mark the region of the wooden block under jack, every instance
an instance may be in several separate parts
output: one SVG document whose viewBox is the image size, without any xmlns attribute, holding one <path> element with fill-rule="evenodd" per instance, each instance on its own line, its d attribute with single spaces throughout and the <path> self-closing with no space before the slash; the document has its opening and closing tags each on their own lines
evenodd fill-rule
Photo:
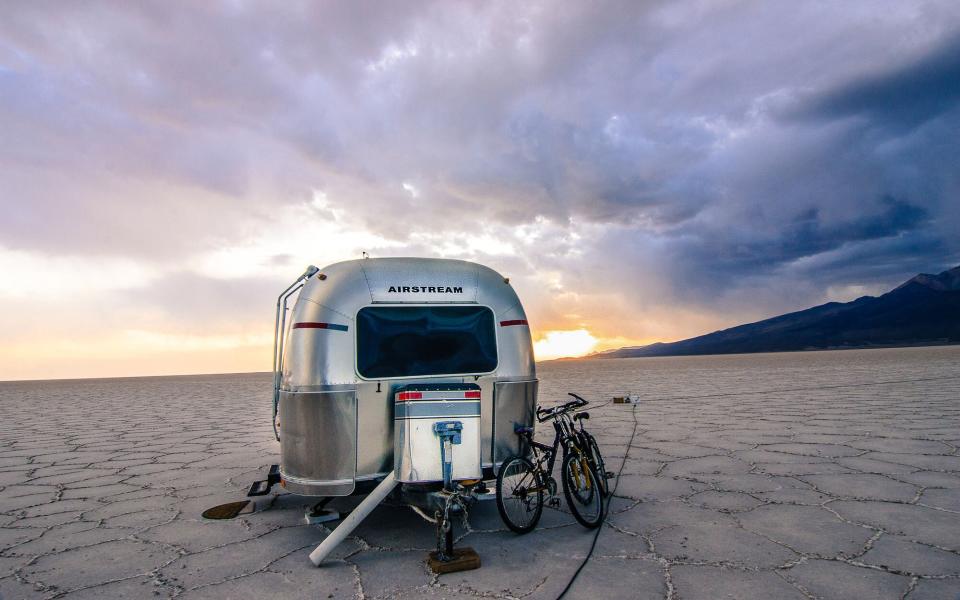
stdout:
<svg viewBox="0 0 960 600">
<path fill-rule="evenodd" d="M 431 552 L 427 561 L 430 568 L 434 573 L 442 574 L 477 569 L 481 567 L 481 561 L 479 556 L 474 549 L 467 547 L 453 549 L 453 558 L 447 561 L 442 561 L 437 558 L 437 551 Z"/>
</svg>

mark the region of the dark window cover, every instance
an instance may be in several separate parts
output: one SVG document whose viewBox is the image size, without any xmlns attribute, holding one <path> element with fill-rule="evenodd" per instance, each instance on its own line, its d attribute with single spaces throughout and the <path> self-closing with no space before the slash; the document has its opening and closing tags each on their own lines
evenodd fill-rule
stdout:
<svg viewBox="0 0 960 600">
<path fill-rule="evenodd" d="M 493 371 L 497 363 L 494 317 L 490 309 L 480 306 L 419 306 L 413 307 L 377 306 L 360 309 L 357 318 L 358 372 L 367 379 L 454 374 L 475 374 Z"/>
</svg>

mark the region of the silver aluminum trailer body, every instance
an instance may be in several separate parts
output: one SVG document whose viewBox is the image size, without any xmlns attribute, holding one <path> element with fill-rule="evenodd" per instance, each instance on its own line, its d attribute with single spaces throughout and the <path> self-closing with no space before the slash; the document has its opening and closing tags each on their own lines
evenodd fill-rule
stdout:
<svg viewBox="0 0 960 600">
<path fill-rule="evenodd" d="M 278 326 L 282 343 L 276 380 L 275 421 L 281 446 L 281 481 L 287 490 L 302 495 L 343 496 L 366 491 L 394 470 L 394 407 L 396 391 L 412 384 L 474 384 L 480 387 L 481 462 L 485 476 L 491 476 L 502 461 L 519 450 L 514 425 L 533 425 L 537 384 L 530 332 L 522 305 L 508 280 L 488 267 L 460 260 L 409 258 L 379 258 L 341 262 L 306 274 L 304 284 L 289 316 L 278 311 Z M 450 315 L 467 324 L 496 349 L 477 361 L 450 339 L 437 337 L 440 348 L 424 348 L 432 363 L 406 362 L 411 372 L 387 363 L 376 364 L 377 356 L 397 351 L 394 347 L 421 343 L 417 330 L 385 340 L 374 339 L 377 327 L 399 327 L 392 314 L 411 319 L 401 326 L 434 328 Z M 464 372 L 428 372 L 451 354 L 467 356 L 459 365 Z M 458 339 L 473 343 L 465 332 Z M 385 314 L 388 321 L 377 321 Z"/>
</svg>

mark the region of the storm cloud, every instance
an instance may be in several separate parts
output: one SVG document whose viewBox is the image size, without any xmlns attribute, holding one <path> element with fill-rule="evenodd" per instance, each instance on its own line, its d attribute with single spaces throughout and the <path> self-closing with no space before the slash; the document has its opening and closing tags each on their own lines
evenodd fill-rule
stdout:
<svg viewBox="0 0 960 600">
<path fill-rule="evenodd" d="M 960 262 L 960 14 L 953 3 L 633 2 L 548 3 L 468 2 L 286 2 L 278 5 L 235 1 L 197 4 L 146 3 L 22 4 L 7 7 L 0 23 L 0 251 L 9 265 L 77 264 L 95 274 L 98 265 L 131 260 L 139 270 L 133 281 L 101 286 L 127 317 L 202 334 L 208 321 L 222 334 L 231 319 L 254 329 L 271 283 L 280 289 L 309 262 L 321 264 L 360 255 L 441 255 L 480 260 L 511 275 L 543 330 L 587 328 L 610 343 L 672 339 L 820 302 L 888 288 L 918 271 L 937 271 Z M 22 308 L 23 293 L 5 290 L 6 313 Z M 197 289 L 192 301 L 177 293 Z"/>
</svg>

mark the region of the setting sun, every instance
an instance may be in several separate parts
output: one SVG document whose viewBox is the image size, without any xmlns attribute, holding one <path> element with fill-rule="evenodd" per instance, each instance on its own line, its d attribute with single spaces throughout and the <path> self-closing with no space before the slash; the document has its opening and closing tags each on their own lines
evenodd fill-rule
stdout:
<svg viewBox="0 0 960 600">
<path fill-rule="evenodd" d="M 546 331 L 539 340 L 534 343 L 534 352 L 537 360 L 548 360 L 557 358 L 581 356 L 590 352 L 596 347 L 598 340 L 585 329 L 566 331 Z"/>
</svg>

